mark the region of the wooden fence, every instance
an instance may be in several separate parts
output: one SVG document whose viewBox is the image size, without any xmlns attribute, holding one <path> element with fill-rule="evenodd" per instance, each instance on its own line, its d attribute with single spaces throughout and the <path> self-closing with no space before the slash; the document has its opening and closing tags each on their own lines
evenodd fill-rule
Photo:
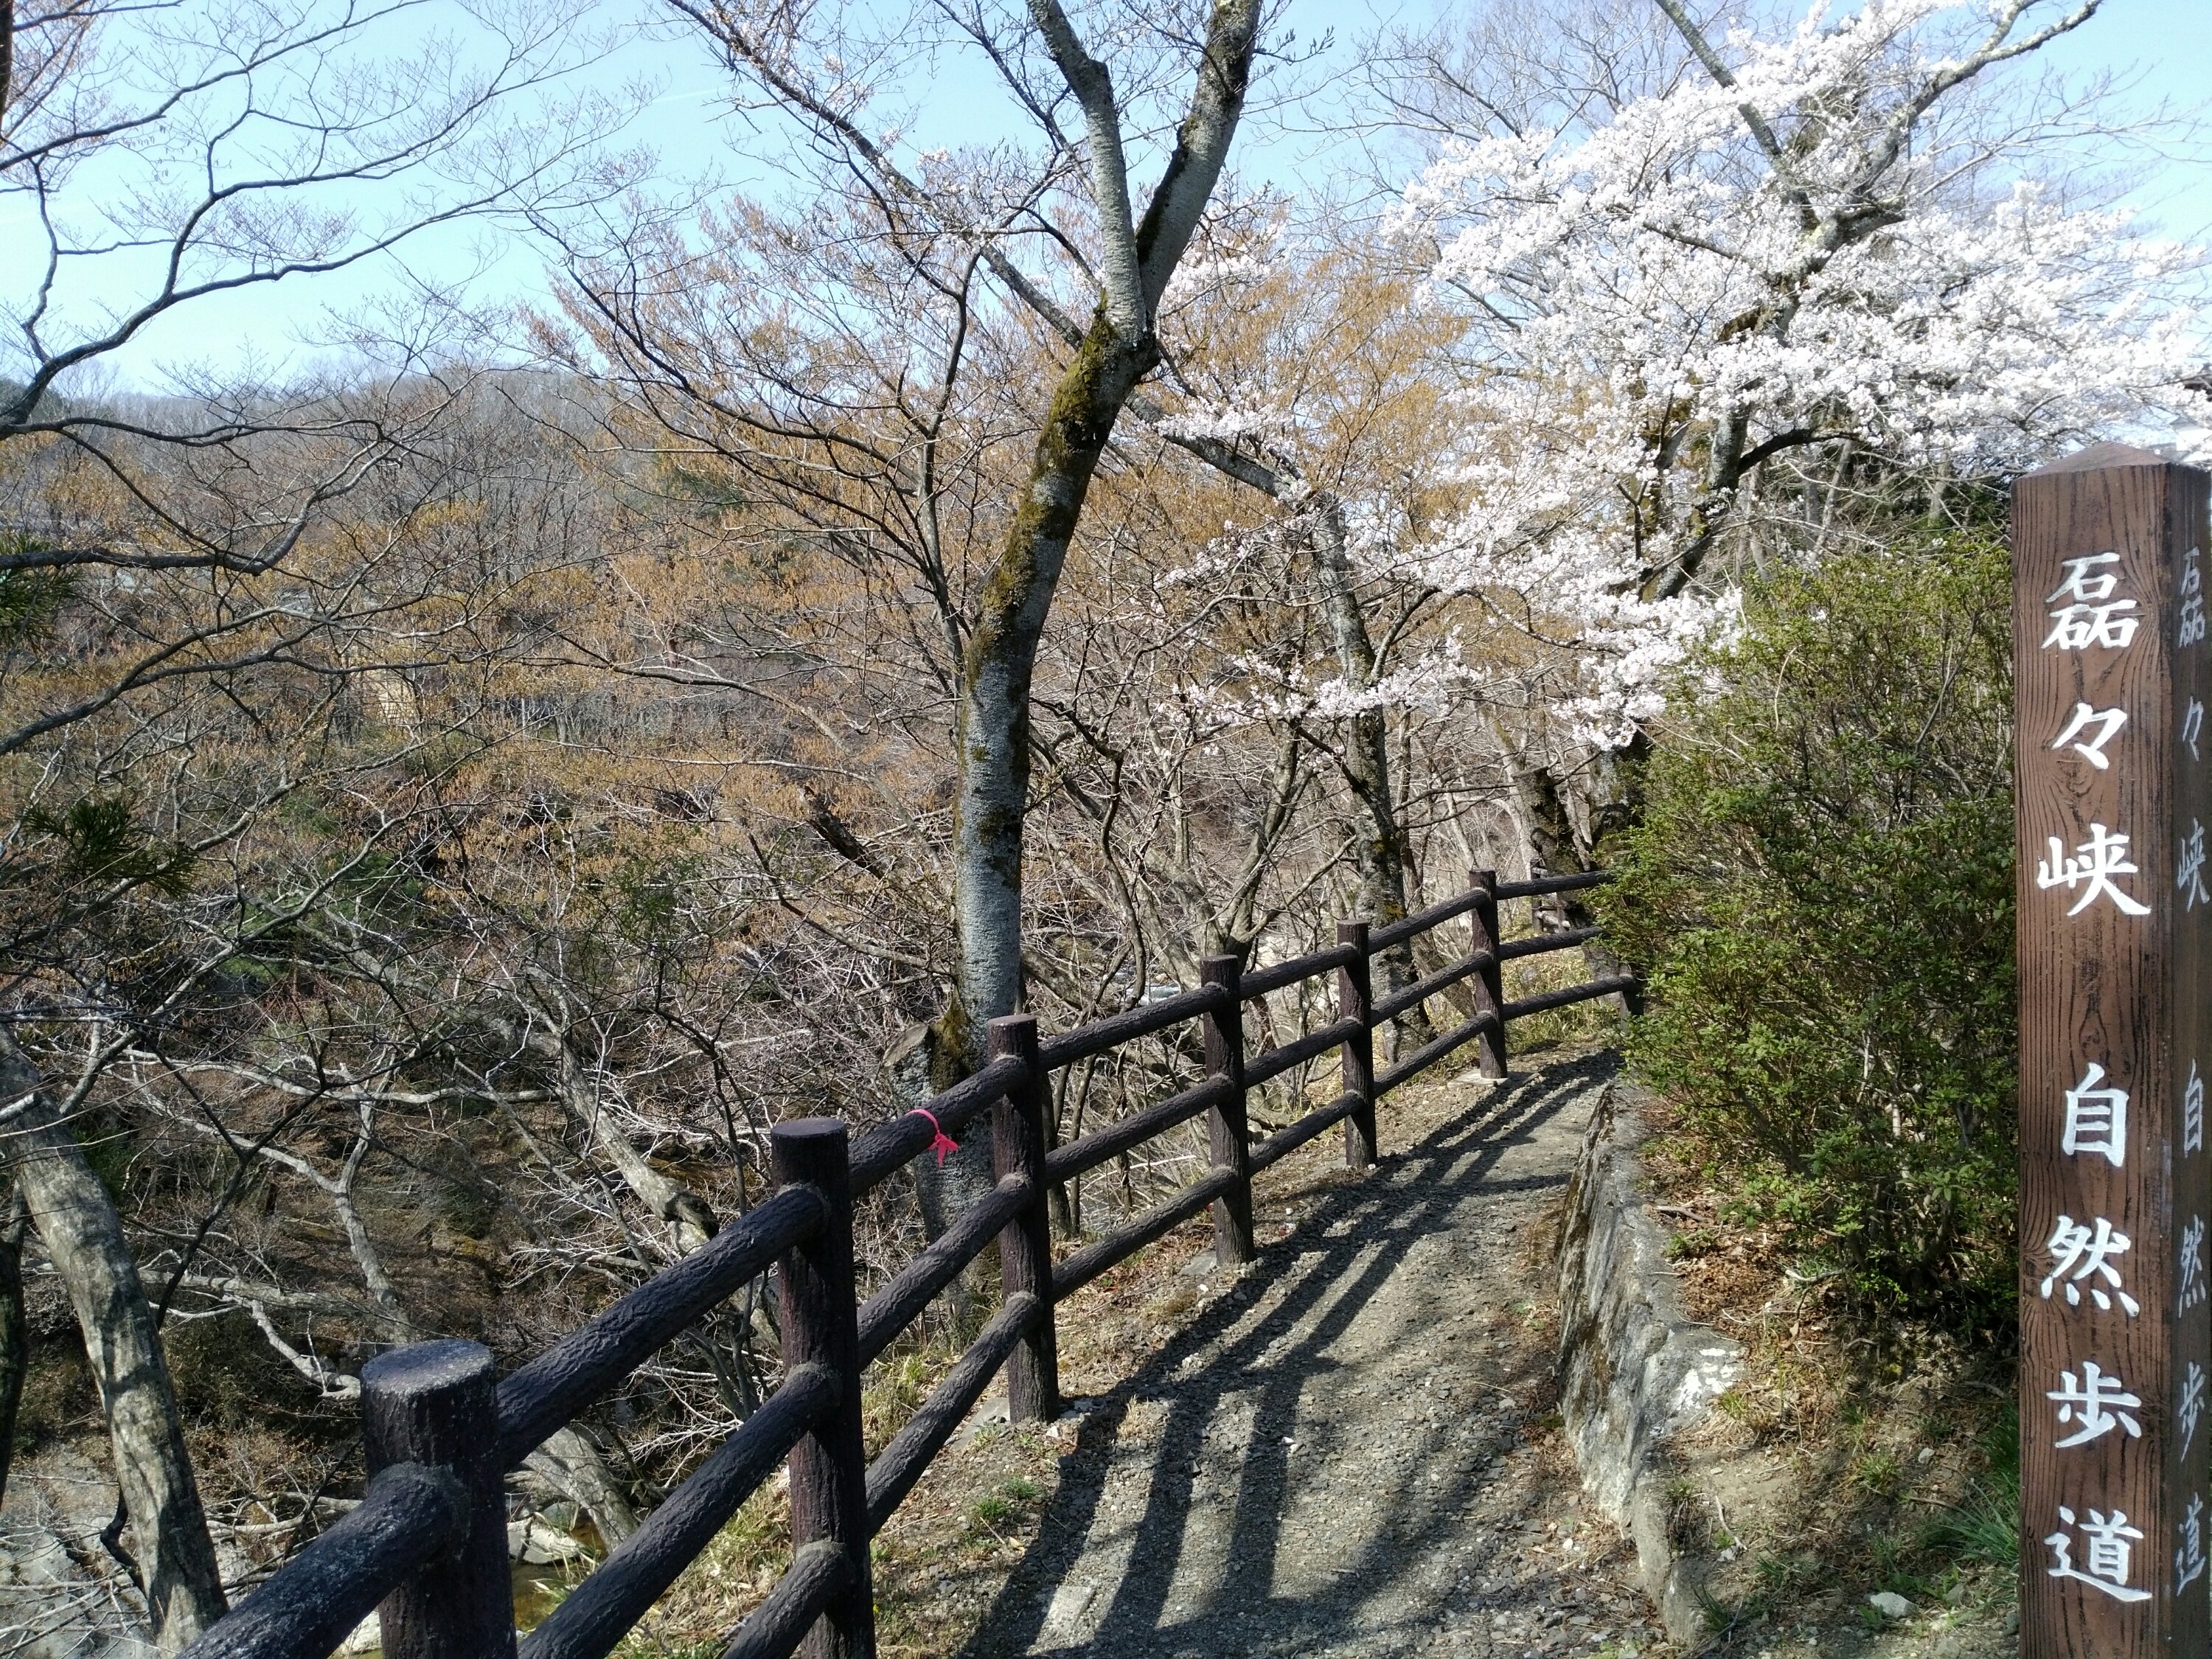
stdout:
<svg viewBox="0 0 2212 1659">
<path fill-rule="evenodd" d="M 516 1653 L 503 1481 L 544 1440 L 614 1389 L 641 1362 L 771 1266 L 780 1275 L 781 1385 L 519 1644 L 522 1659 L 599 1659 L 615 1647 L 751 1495 L 787 1461 L 793 1542 L 792 1567 L 727 1643 L 723 1659 L 860 1659 L 874 1652 L 869 1544 L 1003 1366 L 1015 1421 L 1057 1415 L 1054 1306 L 1076 1290 L 1210 1206 L 1223 1263 L 1253 1259 L 1252 1176 L 1341 1121 L 1352 1167 L 1375 1162 L 1376 1099 L 1473 1041 L 1484 1075 L 1504 1077 L 1510 1020 L 1607 994 L 1638 995 L 1632 976 L 1615 975 L 1507 1003 L 1500 978 L 1504 962 L 1587 943 L 1594 927 L 1498 941 L 1499 902 L 1586 889 L 1607 879 L 1601 872 L 1500 884 L 1486 872 L 1462 896 L 1386 927 L 1341 923 L 1335 946 L 1244 974 L 1232 957 L 1207 959 L 1200 987 L 1042 1041 L 1026 1014 L 990 1022 L 988 1064 L 959 1085 L 850 1145 L 842 1120 L 811 1117 L 772 1129 L 775 1195 L 503 1379 L 482 1346 L 458 1339 L 410 1345 L 371 1360 L 361 1376 L 368 1483 L 364 1500 L 185 1651 L 195 1659 L 318 1659 L 380 1605 L 386 1659 L 483 1659 Z M 988 1109 L 997 1184 L 864 1304 L 855 1295 L 853 1201 Z M 1003 1304 L 928 1399 L 869 1463 L 861 1436 L 864 1370 L 995 1238 Z M 1194 1085 L 1059 1147 L 1047 1149 L 1046 1110 L 1052 1071 L 1188 1020 L 1200 1021 L 1208 1075 Z M 1208 1119 L 1212 1168 L 1174 1196 L 1054 1261 L 1047 1219 L 1050 1188 L 1202 1114 Z M 1341 1091 L 1334 1100 L 1255 1143 L 1247 1130 L 1246 1091 L 1334 1049 L 1340 1054 Z M 1258 1055 L 1243 1053 L 1243 1004 L 1333 972 L 1337 1018 Z M 1462 915 L 1472 918 L 1470 951 L 1450 965 L 1379 1000 L 1370 994 L 1370 958 Z M 1376 1072 L 1374 1029 L 1467 981 L 1472 1017 Z"/>
</svg>

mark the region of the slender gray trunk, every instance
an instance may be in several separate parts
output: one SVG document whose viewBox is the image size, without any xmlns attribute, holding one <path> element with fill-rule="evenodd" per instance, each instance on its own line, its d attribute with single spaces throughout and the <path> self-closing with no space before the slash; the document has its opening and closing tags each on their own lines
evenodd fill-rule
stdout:
<svg viewBox="0 0 2212 1659">
<path fill-rule="evenodd" d="M 1109 66 L 1091 57 L 1058 0 L 1029 0 L 1031 20 L 1084 115 L 1092 198 L 1098 213 L 1103 289 L 1093 314 L 1055 385 L 1007 534 L 985 583 L 963 660 L 954 731 L 957 765 L 953 853 L 957 978 L 928 1048 L 929 1080 L 942 1090 L 982 1062 L 988 1021 L 1015 1012 L 1023 1000 L 1022 911 L 1025 814 L 1030 763 L 1030 694 L 1039 643 L 1094 472 L 1123 407 L 1160 359 L 1153 316 L 1222 172 L 1249 85 L 1261 13 L 1258 0 L 1215 0 L 1193 93 L 1174 148 L 1140 221 L 1133 220 L 1116 95 Z M 925 1219 L 934 1231 L 990 1181 L 989 1131 L 979 1125 L 940 1168 L 925 1158 L 915 1170 Z"/>
<path fill-rule="evenodd" d="M 630 1192 L 670 1227 L 671 1239 L 678 1255 L 689 1255 L 714 1237 L 720 1224 L 704 1199 L 657 1170 L 610 1119 L 598 1085 L 578 1050 L 573 1034 L 533 1020 L 495 1023 L 499 1030 L 556 1069 L 559 1102 L 591 1149 L 605 1158 Z M 549 1008 L 564 1011 L 566 1000 L 556 986 L 545 997 Z"/>
<path fill-rule="evenodd" d="M 155 1319 L 112 1198 L 90 1164 L 38 1071 L 4 1030 L 0 1030 L 0 1097 L 9 1116 L 0 1141 L 26 1200 L 31 1219 L 71 1300 L 98 1387 L 111 1440 L 116 1476 L 156 1642 L 165 1653 L 179 1650 L 223 1615 L 226 1603 Z"/>
<path fill-rule="evenodd" d="M 1641 758 L 1641 747 L 1632 750 L 1623 761 L 1599 769 L 1605 794 L 1589 813 L 1590 833 L 1587 839 L 1577 833 L 1557 777 L 1547 768 L 1505 745 L 1506 763 L 1524 838 L 1530 876 L 1576 873 L 1602 866 L 1602 854 L 1612 837 L 1632 823 L 1639 805 L 1632 787 Z M 1588 927 L 1596 920 L 1583 892 L 1542 897 L 1534 902 L 1540 925 L 1547 929 Z M 1599 939 L 1583 945 L 1584 962 L 1594 977 L 1609 976 L 1624 971 L 1625 963 Z"/>
<path fill-rule="evenodd" d="M 1396 809 L 1388 751 L 1389 724 L 1382 709 L 1366 709 L 1352 715 L 1342 759 L 1348 784 L 1367 820 L 1364 832 L 1353 839 L 1361 912 L 1378 926 L 1401 919 L 1411 912 L 1410 849 Z M 1316 507 L 1310 546 L 1340 673 L 1354 690 L 1370 690 L 1377 678 L 1377 659 L 1350 567 L 1341 504 L 1333 494 L 1323 495 Z M 1384 994 L 1403 988 L 1416 978 L 1410 947 L 1402 944 L 1378 954 Z M 1429 1035 L 1426 1017 L 1416 1007 L 1400 1021 L 1419 1041 Z"/>
<path fill-rule="evenodd" d="M 955 832 L 956 915 L 959 953 L 957 999 L 942 1024 L 939 1062 L 971 1069 L 981 1063 L 984 1024 L 1019 1006 L 1024 809 L 1030 764 L 1030 690 L 1041 635 L 1093 472 L 1124 400 L 1158 359 L 1152 336 L 1122 340 L 1102 308 L 1058 386 L 1012 530 L 993 574 L 969 645 L 956 730 L 960 767 Z"/>
<path fill-rule="evenodd" d="M 958 767 L 954 854 L 958 973 L 954 1001 L 939 1023 L 938 1083 L 981 1060 L 985 1023 L 1017 1009 L 1020 999 L 1024 824 L 1030 766 L 1030 696 L 1038 645 L 1094 471 L 1124 405 L 1160 359 L 1152 317 L 1218 180 L 1243 110 L 1261 16 L 1258 0 L 1217 0 L 1209 20 L 1205 52 L 1176 146 L 1139 222 L 1132 222 L 1115 93 L 1109 66 L 1091 57 L 1056 0 L 1030 0 L 1031 18 L 1085 115 L 1093 199 L 1100 215 L 1103 289 L 1089 327 L 1057 382 L 1006 538 L 988 580 L 965 654 L 956 722 Z"/>
<path fill-rule="evenodd" d="M 22 1386 L 28 1363 L 28 1347 L 21 1268 L 21 1250 L 27 1215 L 19 1190 L 9 1196 L 7 1221 L 0 1229 L 0 1500 L 4 1500 L 7 1477 L 12 1461 L 14 1431 Z"/>
<path fill-rule="evenodd" d="M 637 1518 L 628 1495 L 591 1441 L 572 1426 L 556 1431 L 526 1461 L 526 1466 L 579 1506 L 590 1516 L 605 1546 L 611 1550 L 637 1529 Z"/>
<path fill-rule="evenodd" d="M 1149 331 L 1133 341 L 1121 338 L 1103 304 L 1056 391 L 1015 522 L 989 584 L 969 645 L 956 732 L 960 767 L 954 838 L 958 977 L 953 999 L 937 1026 L 931 1059 L 933 1081 L 940 1089 L 982 1064 L 987 1022 L 1017 1011 L 1021 1000 L 1024 822 L 1030 762 L 1030 696 L 1039 639 L 1091 477 L 1123 402 L 1158 358 Z M 989 1188 L 993 1165 L 990 1128 L 979 1121 L 941 1164 L 925 1158 L 915 1171 L 926 1227 L 933 1235 Z M 994 1292 L 996 1257 L 987 1251 L 968 1273 L 971 1295 L 955 1308 L 964 1331 Z"/>
<path fill-rule="evenodd" d="M 555 1036 L 546 1042 L 557 1047 L 560 1101 L 592 1148 L 611 1163 L 625 1186 L 670 1227 L 672 1242 L 678 1255 L 688 1255 L 706 1245 L 719 1230 L 717 1220 L 702 1197 L 658 1171 L 611 1120 L 599 1091 L 568 1041 Z"/>
</svg>

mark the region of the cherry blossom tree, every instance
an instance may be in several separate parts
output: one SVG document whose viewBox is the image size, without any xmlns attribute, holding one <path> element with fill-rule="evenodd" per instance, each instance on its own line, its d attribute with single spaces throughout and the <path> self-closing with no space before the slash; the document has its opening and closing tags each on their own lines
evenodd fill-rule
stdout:
<svg viewBox="0 0 2212 1659">
<path fill-rule="evenodd" d="M 1745 556 L 1817 557 L 1838 532 L 1838 505 L 1872 488 L 1939 516 L 1964 486 L 1996 480 L 2094 436 L 2158 434 L 2198 397 L 2179 383 L 2201 350 L 2205 313 L 2192 302 L 2201 251 L 2166 241 L 2038 176 L 2078 109 L 2057 98 L 2010 95 L 1993 72 L 2090 20 L 2099 2 L 1875 0 L 1851 11 L 1820 0 L 1790 29 L 1708 31 L 1675 0 L 1650 0 L 1688 52 L 1638 96 L 1516 112 L 1490 103 L 1483 128 L 1445 137 L 1398 207 L 1394 229 L 1429 249 L 1431 303 L 1457 309 L 1468 323 L 1453 437 L 1439 467 L 1466 490 L 1465 508 L 1405 557 L 1404 575 L 1468 595 L 1546 651 L 1549 668 L 1530 720 L 1586 759 L 1631 746 L 1661 708 L 1663 678 L 1694 644 L 1731 629 Z"/>
</svg>

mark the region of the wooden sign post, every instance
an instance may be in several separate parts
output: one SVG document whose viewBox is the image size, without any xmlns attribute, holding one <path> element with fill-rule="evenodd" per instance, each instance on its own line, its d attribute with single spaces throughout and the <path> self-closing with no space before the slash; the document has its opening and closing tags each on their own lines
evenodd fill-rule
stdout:
<svg viewBox="0 0 2212 1659">
<path fill-rule="evenodd" d="M 2207 633 L 2207 474 L 2146 452 L 2107 444 L 2019 480 L 2013 500 L 2021 1042 L 2022 1659 L 2203 1658 L 2212 1638 L 2212 1307 L 2208 1307 L 2208 1224 L 2212 1224 L 2212 1156 L 2205 1146 L 2204 1096 L 2212 1059 L 2206 952 L 2212 943 L 2212 725 Z"/>
</svg>

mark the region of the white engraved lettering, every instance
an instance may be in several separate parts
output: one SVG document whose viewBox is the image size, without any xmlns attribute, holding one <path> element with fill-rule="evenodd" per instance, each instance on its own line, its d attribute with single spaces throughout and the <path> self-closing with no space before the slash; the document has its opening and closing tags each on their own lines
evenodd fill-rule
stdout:
<svg viewBox="0 0 2212 1659">
<path fill-rule="evenodd" d="M 2121 708 L 2098 710 L 2087 702 L 2077 702 L 2069 723 L 2049 747 L 2055 750 L 2070 744 L 2097 770 L 2109 769 L 2110 761 L 2102 750 L 2126 722 L 2127 714 Z M 2081 735 L 2094 727 L 2093 734 L 2082 739 Z"/>
<path fill-rule="evenodd" d="M 2130 1318 L 2139 1313 L 2139 1303 L 2124 1291 L 2121 1277 L 2112 1260 L 2128 1252 L 2132 1243 L 2128 1235 L 2114 1231 L 2107 1218 L 2098 1217 L 2093 1228 L 2061 1213 L 2045 1247 L 2053 1266 L 2040 1285 L 2040 1297 L 2048 1300 L 2059 1285 L 2069 1306 L 2080 1306 L 2085 1287 L 2097 1309 L 2108 1311 L 2117 1304 Z"/>
<path fill-rule="evenodd" d="M 2201 1494 L 2192 1494 L 2188 1508 L 2177 1526 L 2174 1592 L 2177 1596 L 2193 1580 L 2205 1572 L 2206 1565 L 2203 1532 L 2204 1499 Z"/>
<path fill-rule="evenodd" d="M 2084 1549 L 2084 1561 L 2077 1568 L 2070 1559 L 2072 1540 L 2063 1529 L 2046 1537 L 2044 1542 L 2055 1552 L 2056 1563 L 2047 1570 L 2049 1577 L 2085 1583 L 2120 1601 L 2133 1602 L 2150 1599 L 2150 1589 L 2130 1587 L 2132 1542 L 2143 1539 L 2144 1534 L 2128 1524 L 2125 1513 L 2115 1509 L 2109 1516 L 2096 1510 L 2088 1510 L 2087 1523 L 2078 1522 L 2075 1511 L 2063 1504 L 2057 1510 L 2063 1528 L 2078 1527 Z"/>
<path fill-rule="evenodd" d="M 2136 901 L 2112 882 L 2112 877 L 2139 873 L 2128 855 L 2130 837 L 2124 834 L 2114 834 L 2100 823 L 2092 823 L 2090 837 L 2075 849 L 2076 856 L 2068 858 L 2059 836 L 2048 837 L 2049 854 L 2037 865 L 2036 882 L 2039 890 L 2063 886 L 2070 890 L 2086 882 L 2089 884 L 2066 913 L 2069 917 L 2080 915 L 2101 895 L 2110 898 L 2116 908 L 2130 916 L 2148 915 L 2148 906 Z"/>
<path fill-rule="evenodd" d="M 2206 1224 L 2203 1215 L 2193 1216 L 2183 1231 L 2179 1247 L 2177 1313 L 2182 1313 L 2207 1300 L 2206 1246 Z"/>
<path fill-rule="evenodd" d="M 2063 561 L 2064 577 L 2059 586 L 2046 597 L 2046 605 L 2065 599 L 2065 605 L 2048 613 L 2053 627 L 2043 642 L 2044 649 L 2055 646 L 2063 651 L 2129 647 L 2140 623 L 2134 599 L 2114 599 L 2119 579 L 2118 573 L 2102 567 L 2118 564 L 2119 554 L 2107 551 Z"/>
<path fill-rule="evenodd" d="M 2075 1432 L 2053 1443 L 2054 1449 L 2067 1449 L 2094 1441 L 2118 1428 L 2132 1439 L 2141 1437 L 2141 1424 L 2132 1413 L 2142 1407 L 2141 1398 L 2127 1389 L 2121 1378 L 2105 1374 L 2095 1361 L 2085 1362 L 2079 1382 L 2072 1370 L 2062 1370 L 2060 1387 L 2045 1394 L 2058 1407 L 2057 1419 L 2061 1425 L 2075 1424 Z"/>
<path fill-rule="evenodd" d="M 2098 1087 L 2106 1073 L 2101 1064 L 2090 1061 L 2080 1084 L 2066 1092 L 2062 1148 L 2067 1155 L 2104 1155 L 2114 1167 L 2124 1167 L 2127 1140 L 2127 1092 L 2116 1087 Z"/>
</svg>

